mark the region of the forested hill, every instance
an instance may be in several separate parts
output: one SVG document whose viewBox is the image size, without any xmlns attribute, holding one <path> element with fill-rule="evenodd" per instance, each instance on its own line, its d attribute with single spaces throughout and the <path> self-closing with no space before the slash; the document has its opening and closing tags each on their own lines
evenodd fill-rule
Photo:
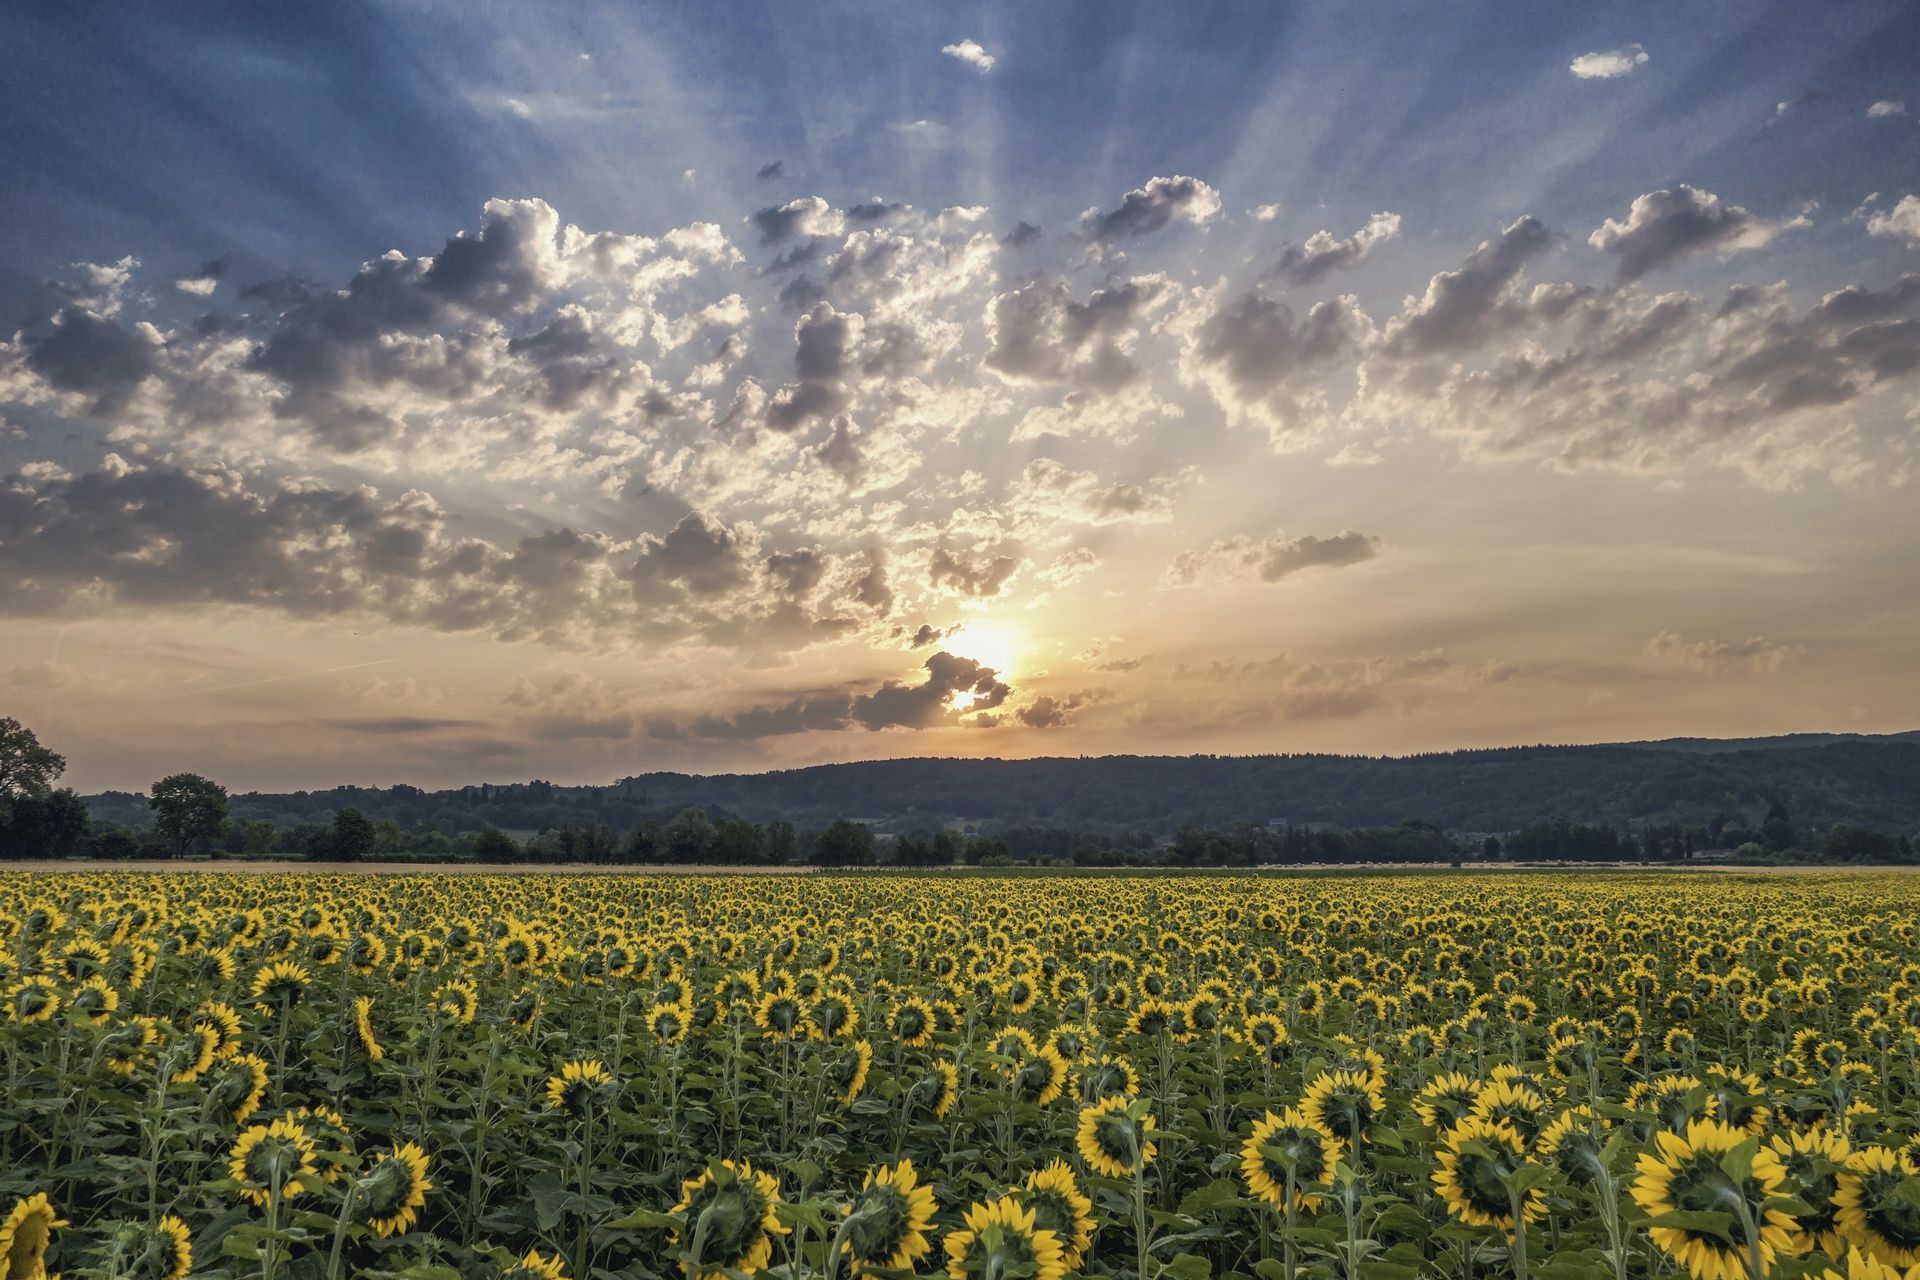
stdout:
<svg viewBox="0 0 1920 1280">
<path fill-rule="evenodd" d="M 759 820 L 780 817 L 802 823 L 842 816 L 928 822 L 955 818 L 1079 827 L 1115 824 L 1169 830 L 1184 823 L 1212 826 L 1244 820 L 1363 826 L 1421 818 L 1453 831 L 1504 831 L 1559 815 L 1589 823 L 1710 822 L 1717 814 L 1757 820 L 1777 800 L 1799 821 L 1818 828 L 1844 822 L 1911 831 L 1920 821 L 1920 734 L 1798 747 L 1752 747 L 1723 752 L 1635 745 L 1506 748 L 1386 758 L 1330 755 L 1045 758 L 1025 760 L 907 759 L 831 765 L 754 775 L 647 774 L 631 780 L 656 805 L 719 807 Z"/>
<path fill-rule="evenodd" d="M 1367 826 L 1420 818 L 1452 831 L 1501 832 L 1557 816 L 1588 824 L 1710 823 L 1717 815 L 1757 823 L 1774 802 L 1783 805 L 1797 823 L 1819 830 L 1843 822 L 1908 833 L 1920 828 L 1920 733 L 1874 738 L 1806 734 L 1811 741 L 1743 740 L 1716 751 L 1707 741 L 1462 751 L 1393 758 L 1320 755 L 1047 758 L 1024 760 L 900 759 L 735 775 L 643 774 L 606 786 L 569 787 L 538 782 L 424 791 L 409 786 L 344 788 L 287 794 L 234 794 L 231 808 L 236 819 L 271 819 L 284 826 L 322 820 L 350 805 L 370 817 L 455 831 L 492 827 L 527 831 L 591 821 L 623 829 L 694 806 L 758 821 L 787 820 L 805 829 L 850 816 L 904 831 L 967 820 L 989 828 L 1039 824 L 1097 830 L 1131 828 L 1166 835 L 1182 824 L 1218 826 L 1242 821 Z M 96 819 L 145 826 L 145 797 L 108 792 L 87 800 Z"/>
</svg>

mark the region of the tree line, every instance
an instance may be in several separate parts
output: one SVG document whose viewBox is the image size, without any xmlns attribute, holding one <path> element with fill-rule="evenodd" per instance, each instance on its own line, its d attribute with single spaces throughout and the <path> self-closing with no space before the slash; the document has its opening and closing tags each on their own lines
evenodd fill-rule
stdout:
<svg viewBox="0 0 1920 1280">
<path fill-rule="evenodd" d="M 1378 862 L 1443 863 L 1514 860 L 1648 862 L 1683 860 L 1709 854 L 1854 863 L 1908 863 L 1916 859 L 1907 835 L 1843 822 L 1818 831 L 1800 829 L 1778 799 L 1757 823 L 1724 811 L 1701 823 L 1646 823 L 1637 829 L 1555 815 L 1504 832 L 1468 836 L 1419 818 L 1392 825 L 1339 826 L 1281 821 L 1180 824 L 1165 840 L 1146 830 L 1040 823 L 1003 824 L 987 830 L 839 818 L 815 824 L 775 818 L 763 821 L 698 805 L 654 809 L 627 784 L 605 808 L 580 810 L 554 798 L 565 790 L 543 782 L 471 788 L 476 806 L 531 805 L 553 820 L 517 832 L 476 816 L 450 820 L 446 812 L 422 803 L 413 820 L 371 815 L 357 803 L 295 810 L 290 821 L 249 815 L 219 783 L 195 773 L 177 773 L 154 782 L 135 809 L 115 794 L 106 821 L 73 789 L 54 786 L 67 762 L 15 719 L 0 717 L 0 857 L 120 860 L 200 855 L 350 861 L 374 859 L 613 865 L 787 865 L 920 867 L 1013 864 L 1210 867 Z M 342 800 L 395 795 L 402 806 L 429 796 L 415 787 L 298 793 Z"/>
</svg>

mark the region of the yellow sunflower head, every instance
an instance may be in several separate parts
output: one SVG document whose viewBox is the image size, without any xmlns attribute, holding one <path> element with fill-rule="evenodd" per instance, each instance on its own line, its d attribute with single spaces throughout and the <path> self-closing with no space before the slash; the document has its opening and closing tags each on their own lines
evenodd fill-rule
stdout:
<svg viewBox="0 0 1920 1280">
<path fill-rule="evenodd" d="M 692 1280 L 724 1280 L 724 1271 L 754 1272 L 766 1266 L 772 1254 L 774 1238 L 789 1231 L 778 1219 L 779 1192 L 776 1178 L 745 1161 L 721 1160 L 709 1166 L 699 1177 L 683 1182 L 681 1198 L 671 1212 L 683 1216 L 685 1226 L 673 1232 L 674 1245 L 682 1247 L 700 1246 L 698 1274 L 684 1259 L 680 1268 Z"/>
<path fill-rule="evenodd" d="M 69 1225 L 66 1221 L 58 1218 L 46 1193 L 40 1192 L 18 1200 L 0 1225 L 0 1272 L 9 1280 L 46 1280 L 45 1257 L 55 1229 Z"/>
<path fill-rule="evenodd" d="M 1036 1210 L 1022 1205 L 1017 1197 L 1009 1195 L 991 1202 L 974 1204 L 963 1213 L 963 1226 L 948 1233 L 943 1244 L 948 1257 L 947 1274 L 951 1280 L 993 1280 L 1015 1269 L 1034 1280 L 1059 1280 L 1066 1274 L 1062 1245 L 1056 1233 L 1038 1227 Z"/>
<path fill-rule="evenodd" d="M 1148 1102 L 1120 1095 L 1104 1099 L 1081 1109 L 1076 1132 L 1076 1146 L 1088 1169 L 1103 1176 L 1118 1179 L 1130 1178 L 1152 1160 L 1158 1151 L 1152 1137 L 1156 1124 L 1154 1116 L 1148 1113 Z"/>
<path fill-rule="evenodd" d="M 937 1206 L 932 1188 L 920 1182 L 910 1159 L 869 1171 L 861 1189 L 849 1205 L 841 1236 L 852 1274 L 859 1276 L 873 1270 L 911 1271 L 932 1249 L 927 1233 Z"/>
<path fill-rule="evenodd" d="M 1308 1119 L 1299 1109 L 1290 1107 L 1278 1116 L 1270 1111 L 1256 1123 L 1241 1148 L 1241 1174 L 1251 1196 L 1283 1211 L 1287 1208 L 1286 1189 L 1292 1183 L 1294 1210 L 1316 1211 L 1320 1199 L 1308 1192 L 1311 1187 L 1332 1183 L 1337 1162 L 1345 1156 L 1345 1144 L 1328 1129 Z"/>
<path fill-rule="evenodd" d="M 1514 1179 L 1529 1164 L 1523 1139 L 1510 1123 L 1469 1116 L 1447 1132 L 1436 1155 L 1437 1167 L 1432 1176 L 1435 1189 L 1451 1214 L 1467 1225 L 1511 1230 L 1515 1223 Z M 1545 1213 L 1545 1200 L 1540 1186 L 1531 1186 L 1517 1196 L 1521 1217 L 1530 1222 Z"/>
<path fill-rule="evenodd" d="M 1656 1226 L 1648 1228 L 1652 1241 L 1699 1280 L 1716 1280 L 1748 1273 L 1751 1253 L 1757 1245 L 1763 1267 L 1771 1268 L 1774 1256 L 1791 1249 L 1793 1221 L 1782 1209 L 1765 1207 L 1772 1198 L 1782 1195 L 1786 1175 L 1775 1153 L 1750 1136 L 1710 1119 L 1690 1121 L 1684 1134 L 1662 1129 L 1655 1134 L 1656 1150 L 1640 1155 L 1631 1196 L 1652 1217 L 1675 1213 L 1711 1213 L 1729 1219 L 1724 1231 L 1711 1231 L 1692 1226 Z M 1757 1229 L 1751 1238 L 1741 1217 L 1728 1215 L 1727 1206 L 1737 1198 L 1745 1202 Z M 1745 1165 L 1744 1177 L 1732 1173 Z"/>
<path fill-rule="evenodd" d="M 377 1156 L 356 1183 L 358 1202 L 366 1224 L 381 1238 L 404 1233 L 415 1224 L 428 1192 L 435 1186 L 428 1177 L 428 1156 L 417 1143 L 406 1142 L 386 1153 Z"/>
</svg>

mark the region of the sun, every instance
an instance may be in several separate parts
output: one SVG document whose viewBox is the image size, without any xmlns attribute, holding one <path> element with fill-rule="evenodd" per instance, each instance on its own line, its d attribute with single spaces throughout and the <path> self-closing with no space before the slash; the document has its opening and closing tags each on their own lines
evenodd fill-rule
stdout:
<svg viewBox="0 0 1920 1280">
<path fill-rule="evenodd" d="M 1001 681 L 1007 682 L 1020 672 L 1020 665 L 1026 646 L 1020 633 L 1002 621 L 991 619 L 969 619 L 962 624 L 949 643 L 955 654 L 969 658 L 992 670 Z"/>
</svg>

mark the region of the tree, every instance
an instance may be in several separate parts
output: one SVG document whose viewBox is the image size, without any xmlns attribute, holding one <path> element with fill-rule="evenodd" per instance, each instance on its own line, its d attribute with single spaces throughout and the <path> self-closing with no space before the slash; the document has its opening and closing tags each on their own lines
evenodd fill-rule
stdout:
<svg viewBox="0 0 1920 1280">
<path fill-rule="evenodd" d="M 154 783 L 150 790 L 149 807 L 156 813 L 155 826 L 175 856 L 184 856 L 195 841 L 215 838 L 220 834 L 228 812 L 228 796 L 225 788 L 200 775 L 189 773 L 173 774 Z"/>
<path fill-rule="evenodd" d="M 1777 800 L 1770 805 L 1769 811 L 1761 827 L 1761 836 L 1764 843 L 1771 849 L 1778 851 L 1794 847 L 1798 842 L 1798 837 L 1785 806 Z"/>
<path fill-rule="evenodd" d="M 25 858 L 72 857 L 82 852 L 89 837 L 89 815 L 84 802 L 71 787 L 13 797 L 0 825 L 0 856 Z"/>
<path fill-rule="evenodd" d="M 44 796 L 51 788 L 52 782 L 65 771 L 66 761 L 63 756 L 41 745 L 33 731 L 11 717 L 0 718 L 0 811 L 8 801 L 23 796 Z"/>
<path fill-rule="evenodd" d="M 488 827 L 476 836 L 473 843 L 473 852 L 476 859 L 489 862 L 509 862 L 518 858 L 522 852 L 519 844 L 509 835 L 496 828 Z"/>
<path fill-rule="evenodd" d="M 359 861 L 373 851 L 379 836 L 373 822 L 356 808 L 348 807 L 340 810 L 335 814 L 330 832 L 323 846 L 324 853 L 343 861 Z"/>
<path fill-rule="evenodd" d="M 864 824 L 840 818 L 819 834 L 815 842 L 815 858 L 820 866 L 866 866 L 873 864 L 875 843 L 872 829 Z"/>
</svg>

